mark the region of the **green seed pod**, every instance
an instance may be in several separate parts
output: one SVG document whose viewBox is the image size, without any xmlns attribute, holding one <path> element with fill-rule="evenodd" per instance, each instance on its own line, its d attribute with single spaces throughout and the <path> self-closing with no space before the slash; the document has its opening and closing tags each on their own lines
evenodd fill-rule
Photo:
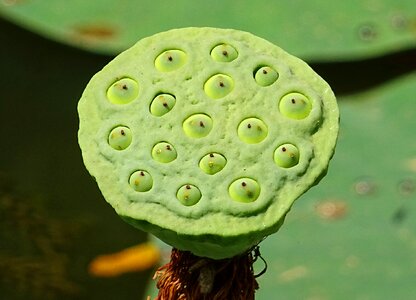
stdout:
<svg viewBox="0 0 416 300">
<path fill-rule="evenodd" d="M 161 33 L 144 39 L 122 53 L 92 78 L 84 92 L 78 106 L 80 122 L 79 142 L 86 167 L 95 178 L 105 198 L 122 218 L 137 228 L 150 232 L 177 249 L 190 251 L 197 256 L 219 259 L 235 256 L 246 252 L 266 237 L 278 230 L 295 200 L 323 177 L 333 154 L 337 136 L 339 116 L 335 97 L 327 83 L 306 64 L 274 45 L 249 33 L 234 30 L 209 28 L 184 28 Z M 110 82 L 118 82 L 117 74 L 124 74 L 125 78 L 140 78 L 140 93 L 130 99 L 127 107 L 111 104 L 106 94 Z M 110 144 L 109 127 L 122 124 L 130 129 L 132 141 L 125 151 L 115 151 Z M 216 62 L 214 53 L 219 41 L 227 41 L 239 55 L 232 63 Z M 270 82 L 267 75 L 256 81 L 252 66 L 263 66 L 265 60 L 271 66 L 278 66 L 278 78 L 266 89 L 262 85 Z M 163 114 L 166 108 L 157 96 L 161 91 L 175 91 L 174 97 L 165 102 L 172 111 Z M 171 49 L 178 44 L 182 49 L 163 52 L 157 49 Z M 298 152 L 287 145 L 295 145 Z M 128 103 L 118 100 L 112 103 Z"/>
<path fill-rule="evenodd" d="M 139 92 L 139 87 L 138 83 L 134 80 L 130 78 L 123 78 L 115 82 L 108 88 L 107 93 L 107 97 L 109 101 L 115 104 L 126 104 L 134 100 L 138 96 Z"/>
<path fill-rule="evenodd" d="M 255 201 L 259 196 L 260 192 L 260 187 L 258 183 L 254 179 L 248 178 L 241 178 L 236 180 L 230 185 L 229 189 L 229 193 L 232 199 L 239 202 L 248 203 Z"/>
<path fill-rule="evenodd" d="M 238 130 L 237 130 L 239 138 L 244 142 L 249 144 L 253 144 L 262 142 L 266 137 L 268 133 L 268 129 L 265 123 L 261 120 L 257 118 L 248 118 L 244 120 L 238 125 Z"/>
<path fill-rule="evenodd" d="M 228 44 L 219 44 L 212 49 L 211 53 L 211 57 L 212 57 L 214 61 L 221 62 L 230 62 L 234 60 L 238 57 L 238 53 L 236 49 L 232 46 Z"/>
<path fill-rule="evenodd" d="M 204 90 L 207 95 L 211 98 L 213 99 L 217 99 L 222 98 L 229 94 L 233 89 L 234 87 L 234 83 L 233 79 L 229 76 L 224 74 L 216 74 L 211 77 L 205 82 L 204 86 Z"/>
<path fill-rule="evenodd" d="M 176 102 L 176 100 L 174 96 L 170 94 L 158 94 L 153 100 L 150 106 L 150 111 L 154 116 L 158 116 L 159 117 L 164 115 L 170 111 L 174 106 Z"/>
<path fill-rule="evenodd" d="M 162 72 L 170 72 L 178 69 L 183 66 L 186 62 L 187 60 L 187 56 L 185 52 L 180 50 L 175 49 L 173 50 L 169 50 L 165 51 L 158 56 L 155 60 L 155 65 L 156 69 Z"/>
<path fill-rule="evenodd" d="M 163 163 L 167 163 L 171 162 L 176 159 L 177 155 L 177 153 L 174 147 L 170 144 L 166 142 L 160 142 L 155 145 L 152 150 L 152 155 L 153 159 L 159 162 Z"/>
<path fill-rule="evenodd" d="M 111 147 L 117 150 L 123 150 L 127 148 L 131 143 L 132 139 L 132 134 L 129 128 L 124 126 L 118 126 L 111 131 L 109 135 L 108 142 Z"/>
<path fill-rule="evenodd" d="M 225 157 L 222 155 L 218 153 L 209 153 L 202 158 L 199 163 L 199 167 L 207 174 L 212 175 L 217 173 L 222 170 L 225 166 L 227 161 Z"/>
<path fill-rule="evenodd" d="M 194 114 L 187 118 L 183 123 L 183 129 L 186 135 L 193 138 L 201 138 L 207 136 L 210 132 L 212 128 L 213 124 L 212 118 L 207 115 L 203 114 Z"/>
<path fill-rule="evenodd" d="M 291 144 L 283 144 L 276 149 L 274 153 L 274 160 L 276 164 L 280 167 L 285 168 L 290 168 L 298 164 L 299 162 L 299 151 L 297 147 L 295 145 Z"/>
<path fill-rule="evenodd" d="M 200 191 L 196 186 L 189 184 L 187 184 L 182 186 L 178 189 L 176 197 L 183 205 L 188 206 L 192 206 L 199 202 L 202 196 Z"/>
<path fill-rule="evenodd" d="M 139 170 L 131 174 L 129 181 L 130 187 L 134 189 L 135 191 L 140 192 L 146 192 L 150 190 L 152 188 L 153 184 L 153 179 L 151 175 L 147 172 L 143 170 Z"/>
<path fill-rule="evenodd" d="M 278 73 L 272 68 L 267 66 L 266 66 L 259 68 L 255 73 L 255 80 L 259 85 L 264 87 L 272 84 L 276 81 L 278 77 Z"/>
<path fill-rule="evenodd" d="M 308 116 L 312 109 L 312 105 L 310 101 L 307 97 L 302 94 L 298 93 L 291 93 L 286 95 L 280 100 L 279 105 L 279 109 L 282 114 L 287 117 L 293 119 L 303 119 Z"/>
</svg>

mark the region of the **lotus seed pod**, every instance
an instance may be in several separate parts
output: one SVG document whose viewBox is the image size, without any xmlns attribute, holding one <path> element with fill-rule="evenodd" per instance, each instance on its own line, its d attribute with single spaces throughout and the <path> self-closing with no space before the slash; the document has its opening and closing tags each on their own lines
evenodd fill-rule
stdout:
<svg viewBox="0 0 416 300">
<path fill-rule="evenodd" d="M 152 188 L 153 184 L 153 179 L 151 175 L 147 172 L 143 170 L 139 170 L 131 174 L 129 181 L 130 187 L 134 189 L 135 191 L 140 192 L 146 192 L 150 190 Z"/>
<path fill-rule="evenodd" d="M 180 187 L 177 192 L 177 198 L 183 205 L 188 206 L 192 206 L 196 204 L 201 198 L 201 193 L 199 189 L 195 186 L 190 184 L 187 184 Z"/>
<path fill-rule="evenodd" d="M 239 124 L 238 129 L 238 135 L 241 140 L 249 144 L 259 143 L 263 141 L 266 137 L 268 133 L 268 130 L 266 124 L 261 120 L 257 118 L 249 118 L 244 120 Z"/>
<path fill-rule="evenodd" d="M 158 56 L 155 60 L 155 65 L 156 69 L 162 72 L 170 72 L 178 69 L 183 66 L 186 62 L 187 60 L 187 56 L 185 52 L 180 50 L 175 49 L 173 50 L 169 50 L 165 51 Z"/>
<path fill-rule="evenodd" d="M 225 166 L 227 161 L 226 162 L 226 158 L 222 155 L 218 153 L 209 153 L 202 158 L 199 163 L 200 168 L 207 174 L 212 175 L 217 173 L 222 170 Z"/>
<path fill-rule="evenodd" d="M 138 96 L 139 92 L 139 87 L 138 83 L 134 80 L 130 78 L 123 78 L 115 82 L 108 88 L 107 93 L 107 97 L 109 101 L 115 104 L 126 104 L 134 100 Z"/>
<path fill-rule="evenodd" d="M 254 180 L 250 178 L 241 178 L 236 180 L 230 185 L 229 189 L 229 193 L 232 199 L 236 201 L 241 202 L 247 203 L 255 201 L 259 196 L 260 192 L 260 187 L 258 183 Z"/>
<path fill-rule="evenodd" d="M 123 150 L 127 148 L 131 143 L 132 139 L 132 134 L 129 128 L 124 126 L 118 126 L 111 131 L 109 135 L 108 141 L 110 146 L 115 149 L 118 150 Z"/>
<path fill-rule="evenodd" d="M 224 74 L 216 74 L 208 79 L 205 83 L 204 85 L 204 89 L 206 93 L 209 97 L 213 99 L 217 99 L 222 98 L 229 94 L 233 89 L 234 87 L 234 83 L 233 79 L 229 76 Z"/>
<path fill-rule="evenodd" d="M 159 117 L 164 115 L 170 111 L 174 106 L 176 102 L 176 100 L 174 96 L 169 94 L 158 94 L 153 100 L 150 106 L 150 111 L 154 116 L 158 116 Z"/>
<path fill-rule="evenodd" d="M 166 142 L 160 142 L 155 145 L 152 150 L 152 155 L 153 159 L 159 162 L 163 163 L 167 163 L 171 162 L 176 159 L 177 155 L 177 153 L 174 147 L 170 144 Z"/>
<path fill-rule="evenodd" d="M 157 34 L 142 40 L 121 54 L 93 77 L 86 87 L 78 106 L 80 120 L 79 141 L 85 165 L 96 180 L 105 198 L 125 221 L 140 229 L 151 233 L 179 250 L 187 250 L 198 256 L 219 259 L 232 257 L 246 252 L 280 227 L 295 200 L 318 182 L 324 175 L 334 151 L 338 130 L 339 115 L 335 97 L 328 84 L 305 63 L 265 40 L 246 32 L 227 29 L 203 28 L 183 28 Z M 140 91 L 126 107 L 111 104 L 106 94 L 110 82 L 117 82 L 119 74 L 140 83 Z M 129 127 L 132 140 L 125 151 L 115 151 L 110 144 L 110 128 Z M 213 50 L 220 41 L 232 46 L 239 56 L 231 63 L 215 61 Z M 266 77 L 257 81 L 253 76 L 253 66 L 270 66 L 278 72 L 278 79 L 265 88 L 259 82 L 268 82 Z M 168 104 L 172 111 L 162 114 L 165 108 L 156 96 L 162 91 L 173 91 L 176 101 Z M 181 50 L 162 50 L 173 49 L 179 45 Z"/>
<path fill-rule="evenodd" d="M 255 74 L 255 80 L 259 85 L 264 87 L 272 84 L 276 81 L 278 77 L 278 73 L 273 69 L 271 67 L 265 66 L 258 69 Z"/>
<path fill-rule="evenodd" d="M 280 167 L 285 168 L 290 168 L 298 164 L 299 160 L 299 151 L 297 147 L 295 145 L 291 144 L 283 144 L 276 149 L 274 153 L 274 160 L 276 164 Z"/>
<path fill-rule="evenodd" d="M 219 44 L 212 49 L 211 54 L 213 60 L 220 62 L 230 62 L 234 60 L 238 57 L 238 53 L 234 47 L 228 44 Z"/>
<path fill-rule="evenodd" d="M 183 123 L 183 129 L 186 135 L 193 138 L 201 138 L 207 136 L 210 132 L 212 128 L 213 124 L 212 118 L 207 115 L 203 114 L 194 114 L 186 119 Z"/>
<path fill-rule="evenodd" d="M 305 95 L 298 93 L 291 93 L 286 95 L 280 100 L 279 105 L 279 109 L 281 113 L 285 116 L 289 118 L 296 119 L 303 119 L 308 116 L 312 109 L 312 105 L 309 99 Z"/>
</svg>

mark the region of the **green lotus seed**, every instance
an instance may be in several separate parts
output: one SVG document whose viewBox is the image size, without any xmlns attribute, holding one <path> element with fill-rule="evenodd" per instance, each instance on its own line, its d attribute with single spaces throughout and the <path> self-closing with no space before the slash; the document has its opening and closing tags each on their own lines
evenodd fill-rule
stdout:
<svg viewBox="0 0 416 300">
<path fill-rule="evenodd" d="M 147 172 L 143 170 L 139 170 L 131 174 L 129 181 L 130 186 L 136 191 L 139 192 L 144 192 L 148 191 L 152 188 L 153 184 L 153 180 L 151 175 Z"/>
<path fill-rule="evenodd" d="M 258 69 L 255 74 L 255 80 L 259 85 L 264 87 L 273 84 L 277 79 L 279 75 L 278 74 L 275 70 L 270 67 L 266 66 L 265 66 Z"/>
<path fill-rule="evenodd" d="M 229 187 L 229 194 L 233 200 L 240 202 L 249 203 L 255 201 L 258 197 L 260 193 L 260 187 L 258 183 L 254 180 L 250 178 L 242 178 L 235 180 Z"/>
<path fill-rule="evenodd" d="M 126 104 L 134 100 L 138 96 L 139 92 L 139 87 L 138 83 L 134 80 L 130 78 L 124 78 L 115 82 L 108 88 L 107 93 L 107 99 L 114 104 Z"/>
<path fill-rule="evenodd" d="M 172 109 L 176 102 L 176 100 L 174 96 L 170 94 L 158 94 L 153 100 L 150 106 L 150 111 L 154 116 L 158 116 L 158 117 L 162 116 L 168 112 Z"/>
<path fill-rule="evenodd" d="M 302 94 L 298 93 L 291 93 L 282 97 L 279 103 L 279 109 L 281 113 L 285 116 L 289 118 L 298 120 L 306 118 L 309 114 L 312 108 L 312 104 L 308 98 Z"/>
<path fill-rule="evenodd" d="M 187 118 L 183 123 L 183 129 L 186 135 L 190 137 L 197 138 L 201 138 L 207 136 L 211 130 L 213 125 L 213 123 L 212 118 L 205 114 L 194 114 Z"/>
<path fill-rule="evenodd" d="M 229 94 L 233 89 L 234 88 L 234 84 L 233 80 L 230 76 L 223 74 L 216 74 L 211 77 L 205 82 L 204 86 L 204 90 L 207 95 L 211 98 L 213 99 L 217 99 L 222 98 Z"/>
<path fill-rule="evenodd" d="M 186 63 L 187 57 L 186 53 L 181 50 L 173 49 L 175 50 L 168 50 L 161 53 L 155 60 L 155 68 L 162 72 L 170 72 L 178 69 L 184 65 Z"/>
<path fill-rule="evenodd" d="M 207 174 L 212 175 L 219 172 L 220 171 L 224 168 L 227 162 L 226 158 L 222 155 L 218 153 L 211 153 L 206 155 L 201 159 L 199 163 L 199 167 Z"/>
<path fill-rule="evenodd" d="M 159 162 L 164 163 L 168 163 L 176 159 L 177 155 L 177 153 L 174 147 L 170 144 L 166 142 L 160 142 L 155 145 L 152 150 L 152 155 L 153 159 Z"/>
<path fill-rule="evenodd" d="M 274 152 L 274 160 L 276 164 L 280 167 L 285 168 L 290 168 L 298 164 L 299 162 L 299 151 L 297 147 L 292 144 L 283 144 L 278 147 Z"/>
<path fill-rule="evenodd" d="M 246 143 L 251 144 L 259 143 L 265 139 L 268 133 L 268 129 L 265 123 L 261 120 L 257 118 L 248 118 L 244 120 L 239 124 L 237 132 L 239 137 L 242 141 Z"/>
<path fill-rule="evenodd" d="M 89 82 L 78 104 L 79 120 L 79 141 L 85 164 L 107 200 L 122 218 L 137 228 L 154 234 L 173 247 L 199 256 L 217 260 L 235 257 L 248 252 L 267 236 L 278 230 L 294 201 L 318 182 L 325 175 L 336 144 L 339 122 L 337 101 L 328 84 L 303 62 L 263 39 L 241 31 L 227 29 L 191 27 L 171 30 L 145 38 L 122 53 Z M 137 96 L 126 105 L 112 104 L 126 101 L 106 99 L 106 94 L 112 84 L 119 80 L 129 78 L 138 84 Z M 281 102 L 284 95 L 298 93 L 309 99 L 304 120 L 296 120 L 286 116 L 285 105 L 293 110 L 291 100 Z M 130 127 L 132 138 L 131 144 L 124 150 L 119 151 L 112 148 L 109 136 L 114 127 Z M 286 168 L 291 163 L 283 163 L 277 148 L 284 144 L 292 144 L 299 148 L 299 160 L 295 166 Z M 268 67 L 275 70 L 278 75 L 273 84 L 273 72 L 268 71 Z M 171 151 L 165 147 L 172 146 Z"/>
<path fill-rule="evenodd" d="M 234 47 L 228 44 L 223 43 L 216 46 L 212 49 L 211 54 L 213 60 L 220 62 L 230 62 L 237 58 L 238 54 L 238 53 Z"/>
<path fill-rule="evenodd" d="M 108 138 L 108 142 L 111 147 L 117 150 L 123 150 L 127 148 L 131 143 L 132 139 L 132 135 L 131 131 L 128 127 L 122 126 L 118 126 L 111 131 Z"/>
<path fill-rule="evenodd" d="M 199 189 L 195 186 L 190 184 L 185 184 L 187 185 L 184 185 L 178 189 L 176 197 L 182 204 L 186 206 L 190 206 L 194 205 L 199 201 L 201 197 L 201 193 Z"/>
</svg>

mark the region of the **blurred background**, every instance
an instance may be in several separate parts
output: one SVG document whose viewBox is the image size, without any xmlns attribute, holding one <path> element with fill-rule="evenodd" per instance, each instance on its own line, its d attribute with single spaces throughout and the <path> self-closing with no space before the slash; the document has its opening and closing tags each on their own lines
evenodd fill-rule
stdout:
<svg viewBox="0 0 416 300">
<path fill-rule="evenodd" d="M 260 288 L 255 299 L 323 300 L 338 299 L 416 299 L 416 4 L 409 0 L 376 0 L 326 1 L 322 0 L 264 1 L 192 1 L 82 0 L 58 1 L 0 0 L 0 299 L 142 299 L 154 291 L 151 277 L 167 249 L 144 234 L 124 223 L 102 197 L 97 186 L 84 167 L 77 141 L 78 118 L 77 103 L 89 79 L 115 56 L 141 38 L 167 29 L 190 26 L 209 26 L 245 30 L 268 40 L 308 62 L 333 88 L 340 106 L 341 126 L 338 146 L 326 178 L 297 201 L 281 230 L 264 241 L 261 246 L 262 255 L 268 263 L 267 273 L 259 278 Z M 261 270 L 263 266 L 260 262 L 256 269 Z"/>
</svg>

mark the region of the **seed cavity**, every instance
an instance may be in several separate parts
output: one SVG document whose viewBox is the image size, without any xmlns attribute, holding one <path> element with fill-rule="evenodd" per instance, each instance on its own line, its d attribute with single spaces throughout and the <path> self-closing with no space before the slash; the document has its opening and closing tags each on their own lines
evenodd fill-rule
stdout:
<svg viewBox="0 0 416 300">
<path fill-rule="evenodd" d="M 260 86 L 264 87 L 268 86 L 272 84 L 278 79 L 279 75 L 276 70 L 268 66 L 263 66 L 258 69 L 254 72 L 254 76 L 255 80 Z"/>
<path fill-rule="evenodd" d="M 282 168 L 290 168 L 296 166 L 299 162 L 299 156 L 300 158 L 299 150 L 295 145 L 287 143 L 287 144 L 280 145 L 274 152 L 274 160 L 277 166 L 281 167 Z"/>
<path fill-rule="evenodd" d="M 107 98 L 111 103 L 120 105 L 129 103 L 134 100 L 138 96 L 139 92 L 139 87 L 138 83 L 134 80 L 130 78 L 122 78 L 122 79 L 115 81 L 107 90 L 106 94 Z"/>
<path fill-rule="evenodd" d="M 185 64 L 187 60 L 187 56 L 185 52 L 181 50 L 175 49 L 171 49 L 173 50 L 167 50 L 163 52 L 157 56 L 154 63 L 157 70 L 161 71 L 162 72 L 169 72 L 177 70 Z"/>
<path fill-rule="evenodd" d="M 153 179 L 152 177 L 147 171 L 143 170 L 138 170 L 131 174 L 130 178 L 129 179 L 129 184 L 131 188 L 138 192 L 146 192 L 150 190 L 152 188 L 153 184 Z"/>
<path fill-rule="evenodd" d="M 123 150 L 127 148 L 131 144 L 132 140 L 132 135 L 131 131 L 128 127 L 124 126 L 118 126 L 111 130 L 111 131 L 108 137 L 108 142 L 111 147 L 116 150 Z"/>
<path fill-rule="evenodd" d="M 213 175 L 221 171 L 225 166 L 227 162 L 226 158 L 221 154 L 219 153 L 210 153 L 201 158 L 201 159 L 199 163 L 199 166 L 206 174 Z"/>
<path fill-rule="evenodd" d="M 155 145 L 154 146 L 152 150 L 152 158 L 156 161 L 162 163 L 169 163 L 176 159 L 177 158 L 177 154 L 176 150 L 173 146 L 173 145 L 167 142 L 160 142 Z"/>
<path fill-rule="evenodd" d="M 268 129 L 265 123 L 261 119 L 255 118 L 247 118 L 241 122 L 238 126 L 237 133 L 240 139 L 244 142 L 250 144 L 254 144 L 262 142 L 266 138 L 268 134 Z"/>
<path fill-rule="evenodd" d="M 282 97 L 279 102 L 278 107 L 280 112 L 285 116 L 289 118 L 298 120 L 306 118 L 310 113 L 312 109 L 312 105 L 310 100 L 304 95 L 300 93 L 294 92 L 295 93 L 290 93 Z"/>
<path fill-rule="evenodd" d="M 234 83 L 233 79 L 229 76 L 224 74 L 217 74 L 212 76 L 205 82 L 204 86 L 204 90 L 205 92 L 208 96 L 209 97 L 213 99 L 219 99 L 224 97 L 230 93 L 233 89 L 234 87 Z"/>
<path fill-rule="evenodd" d="M 156 96 L 152 101 L 150 106 L 150 110 L 151 114 L 155 116 L 160 117 L 171 111 L 174 106 L 175 106 L 176 102 L 176 100 L 175 96 L 171 94 L 164 93 Z"/>
<path fill-rule="evenodd" d="M 251 178 L 239 178 L 232 182 L 229 188 L 229 194 L 231 198 L 235 201 L 239 202 L 248 203 L 253 202 L 259 198 L 260 192 L 260 186 L 257 181 Z"/>
<path fill-rule="evenodd" d="M 194 205 L 200 201 L 202 195 L 200 191 L 195 185 L 189 184 L 188 184 L 181 186 L 178 190 L 176 196 L 179 201 L 184 205 L 186 206 L 190 206 Z"/>
<path fill-rule="evenodd" d="M 211 51 L 211 56 L 214 61 L 221 62 L 230 62 L 234 60 L 238 57 L 238 53 L 236 49 L 232 46 L 228 44 L 224 43 L 223 43 L 214 47 Z"/>
<path fill-rule="evenodd" d="M 209 116 L 205 114 L 196 114 L 189 116 L 183 123 L 183 129 L 186 135 L 193 138 L 201 138 L 207 136 L 210 132 L 213 126 L 213 122 L 210 116 Z"/>
</svg>

